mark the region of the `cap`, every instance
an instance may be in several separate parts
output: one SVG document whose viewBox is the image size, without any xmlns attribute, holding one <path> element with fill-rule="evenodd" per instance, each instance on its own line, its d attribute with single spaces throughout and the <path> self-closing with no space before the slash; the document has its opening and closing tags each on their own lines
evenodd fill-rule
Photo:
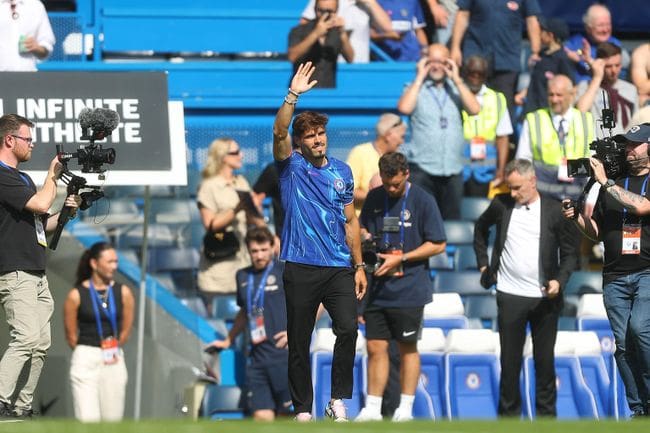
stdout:
<svg viewBox="0 0 650 433">
<path fill-rule="evenodd" d="M 642 124 L 633 126 L 624 134 L 619 134 L 614 136 L 613 139 L 618 142 L 627 142 L 625 141 L 635 142 L 639 143 L 650 142 L 650 123 L 644 123 Z"/>
<path fill-rule="evenodd" d="M 566 23 L 562 19 L 556 18 L 540 18 L 540 25 L 542 29 L 551 33 L 560 41 L 563 41 L 569 38 L 569 29 Z"/>
</svg>

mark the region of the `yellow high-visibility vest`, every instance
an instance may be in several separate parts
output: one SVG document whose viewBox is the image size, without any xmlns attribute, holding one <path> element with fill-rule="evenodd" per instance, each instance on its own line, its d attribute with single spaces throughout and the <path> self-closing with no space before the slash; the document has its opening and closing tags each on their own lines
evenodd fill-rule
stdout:
<svg viewBox="0 0 650 433">
<path fill-rule="evenodd" d="M 554 127 L 551 114 L 548 108 L 537 110 L 526 115 L 529 131 L 530 143 L 533 155 L 533 160 L 551 166 L 559 166 L 563 158 L 572 159 L 581 158 L 590 156 L 589 144 L 594 140 L 594 126 L 593 115 L 589 112 L 583 113 L 575 108 L 571 108 L 572 117 L 566 132 L 565 145 L 560 146 L 558 134 Z"/>
<path fill-rule="evenodd" d="M 481 109 L 479 113 L 471 116 L 464 110 L 462 112 L 464 137 L 466 141 L 470 141 L 473 137 L 482 137 L 488 142 L 494 142 L 496 137 L 496 129 L 500 118 L 505 114 L 504 111 L 507 107 L 505 97 L 502 93 L 487 88 L 483 96 Z"/>
</svg>

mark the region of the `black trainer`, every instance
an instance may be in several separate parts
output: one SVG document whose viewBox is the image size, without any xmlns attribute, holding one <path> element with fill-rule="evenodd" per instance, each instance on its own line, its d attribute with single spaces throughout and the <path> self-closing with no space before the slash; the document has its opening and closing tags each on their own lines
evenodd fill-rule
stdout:
<svg viewBox="0 0 650 433">
<path fill-rule="evenodd" d="M 15 414 L 13 410 L 11 409 L 10 405 L 4 402 L 0 402 L 0 418 L 5 418 L 3 419 L 10 418 L 14 418 Z"/>
</svg>

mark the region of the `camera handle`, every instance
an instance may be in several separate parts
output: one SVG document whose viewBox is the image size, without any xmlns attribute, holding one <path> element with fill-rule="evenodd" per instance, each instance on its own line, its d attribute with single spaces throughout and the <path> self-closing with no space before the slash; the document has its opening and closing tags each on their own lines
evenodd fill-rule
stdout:
<svg viewBox="0 0 650 433">
<path fill-rule="evenodd" d="M 572 206 L 575 208 L 574 215 L 573 219 L 577 219 L 579 215 L 583 212 L 586 199 L 589 192 L 593 186 L 596 182 L 596 179 L 594 177 L 590 177 L 584 187 L 578 199 L 574 202 L 568 203 L 569 206 L 564 205 L 566 209 Z"/>
<path fill-rule="evenodd" d="M 52 250 L 56 250 L 61 235 L 64 227 L 73 216 L 74 208 L 65 205 L 60 211 L 56 227 L 50 242 L 49 247 Z M 80 189 L 86 186 L 86 179 L 82 177 L 72 174 L 64 164 L 63 171 L 60 178 L 67 186 L 67 197 L 78 194 Z"/>
</svg>

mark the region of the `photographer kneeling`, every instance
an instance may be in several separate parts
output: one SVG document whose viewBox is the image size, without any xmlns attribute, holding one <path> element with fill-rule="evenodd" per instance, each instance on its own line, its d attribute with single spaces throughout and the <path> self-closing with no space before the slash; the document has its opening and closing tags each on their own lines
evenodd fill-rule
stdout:
<svg viewBox="0 0 650 433">
<path fill-rule="evenodd" d="M 599 159 L 591 158 L 590 163 L 594 178 L 601 186 L 595 208 L 591 217 L 584 213 L 576 215 L 574 206 L 565 204 L 564 216 L 573 219 L 586 237 L 603 240 L 605 251 L 603 274 L 603 293 L 604 303 L 616 343 L 615 360 L 625 386 L 627 400 L 634 417 L 648 415 L 650 384 L 650 224 L 645 216 L 650 215 L 650 201 L 648 197 L 648 180 L 650 176 L 649 146 L 650 136 L 650 122 L 632 127 L 627 133 L 612 137 L 614 141 L 626 144 L 627 174 L 617 179 L 608 179 L 604 165 Z"/>
<path fill-rule="evenodd" d="M 362 233 L 373 235 L 377 260 L 364 314 L 368 354 L 368 394 L 365 406 L 357 417 L 357 421 L 381 420 L 382 397 L 388 378 L 389 368 L 388 345 L 391 338 L 398 342 L 401 361 L 401 396 L 400 403 L 393 417 L 393 421 L 407 421 L 412 419 L 412 409 L 416 388 L 420 373 L 420 359 L 417 350 L 417 343 L 422 325 L 424 305 L 432 300 L 433 288 L 429 273 L 428 258 L 444 251 L 446 246 L 446 238 L 442 219 L 435 199 L 421 188 L 409 182 L 409 169 L 406 157 L 400 153 L 386 153 L 379 159 L 379 172 L 383 185 L 369 192 L 360 215 Z"/>
</svg>

